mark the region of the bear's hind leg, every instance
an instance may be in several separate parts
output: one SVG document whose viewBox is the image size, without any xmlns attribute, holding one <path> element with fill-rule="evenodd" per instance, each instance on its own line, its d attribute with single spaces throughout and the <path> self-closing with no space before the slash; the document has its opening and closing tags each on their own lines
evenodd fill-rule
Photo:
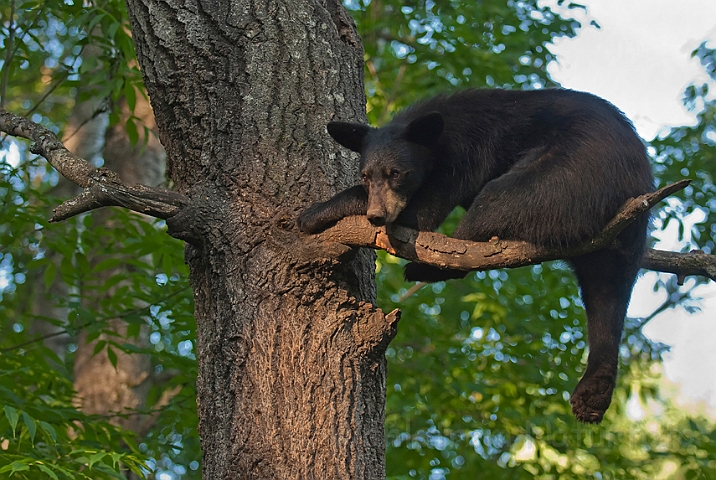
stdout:
<svg viewBox="0 0 716 480">
<path fill-rule="evenodd" d="M 612 394 L 616 384 L 619 348 L 626 313 L 633 285 L 639 269 L 644 241 L 637 238 L 629 247 L 629 251 L 613 250 L 602 250 L 572 259 L 572 263 L 581 289 L 581 295 L 587 316 L 589 353 L 586 371 L 574 391 L 570 401 L 573 413 L 578 420 L 587 423 L 600 423 L 611 402 Z M 643 225 L 631 225 L 627 230 L 640 231 L 643 239 L 646 218 L 635 223 Z"/>
</svg>

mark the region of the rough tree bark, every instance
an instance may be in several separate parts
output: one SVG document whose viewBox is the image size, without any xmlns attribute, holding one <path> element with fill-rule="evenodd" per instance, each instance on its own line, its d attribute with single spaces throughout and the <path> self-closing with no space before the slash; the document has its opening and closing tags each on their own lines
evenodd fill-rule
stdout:
<svg viewBox="0 0 716 480">
<path fill-rule="evenodd" d="M 344 250 L 353 261 L 316 260 L 305 254 L 291 219 L 309 203 L 329 196 L 350 184 L 357 174 L 354 160 L 336 149 L 325 131 L 326 122 L 336 118 L 365 121 L 361 43 L 352 21 L 337 0 L 325 2 L 297 0 L 256 2 L 127 0 L 137 52 L 167 154 L 168 174 L 191 204 L 168 222 L 172 233 L 191 242 L 186 251 L 196 303 L 199 413 L 204 475 L 208 479 L 243 478 L 384 478 L 385 349 L 395 330 L 396 314 L 386 316 L 374 306 L 373 252 Z"/>
<path fill-rule="evenodd" d="M 521 241 L 505 240 L 496 237 L 486 242 L 474 242 L 456 239 L 432 232 L 420 232 L 400 226 L 376 227 L 370 224 L 366 217 L 350 217 L 340 220 L 337 224 L 314 237 L 316 241 L 337 242 L 348 245 L 382 249 L 401 258 L 442 267 L 468 271 L 518 267 L 553 260 L 579 256 L 608 246 L 614 241 L 619 232 L 640 215 L 644 214 L 666 197 L 686 187 L 692 181 L 685 179 L 666 186 L 652 193 L 648 193 L 627 201 L 615 216 L 596 237 L 579 245 L 566 249 L 547 248 Z M 670 252 L 647 249 L 642 264 L 643 268 L 677 274 L 680 285 L 686 275 L 704 276 L 716 281 L 716 257 L 699 250 L 685 253 Z"/>
</svg>

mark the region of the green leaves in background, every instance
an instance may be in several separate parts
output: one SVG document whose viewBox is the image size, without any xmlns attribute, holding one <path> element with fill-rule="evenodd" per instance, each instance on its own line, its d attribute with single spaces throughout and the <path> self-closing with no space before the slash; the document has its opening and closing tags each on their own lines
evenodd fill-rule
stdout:
<svg viewBox="0 0 716 480">
<path fill-rule="evenodd" d="M 448 1 L 400 2 L 388 0 L 353 0 L 344 2 L 355 19 L 365 47 L 366 73 L 365 77 L 369 120 L 374 124 L 384 124 L 393 112 L 423 98 L 460 87 L 536 88 L 554 85 L 545 72 L 545 66 L 553 58 L 546 45 L 554 38 L 560 36 L 573 36 L 579 26 L 576 21 L 559 17 L 548 8 L 535 1 L 490 0 L 477 2 Z"/>
<path fill-rule="evenodd" d="M 58 200 L 46 196 L 47 184 L 32 181 L 44 168 L 36 158 L 13 168 L 5 158 L 0 164 L 0 196 L 4 199 L 0 211 L 0 313 L 2 333 L 0 345 L 0 476 L 12 474 L 12 478 L 120 478 L 129 470 L 144 479 L 161 462 L 171 466 L 184 465 L 188 473 L 184 478 L 196 477 L 200 452 L 196 431 L 195 390 L 196 364 L 194 356 L 195 332 L 192 301 L 181 243 L 167 236 L 162 222 L 150 223 L 129 212 L 117 209 L 107 221 L 95 223 L 89 215 L 51 226 L 45 219 Z M 85 414 L 76 409 L 72 378 L 77 335 L 84 331 L 88 341 L 98 339 L 95 355 L 105 355 L 116 366 L 118 352 L 149 354 L 154 373 L 166 378 L 155 383 L 147 407 L 106 417 Z M 158 423 L 143 439 L 114 425 L 116 419 L 130 415 L 158 415 Z M 61 356 L 43 345 L 43 338 L 33 331 L 37 321 L 53 323 L 58 334 L 70 337 Z M 33 303 L 42 296 L 66 316 L 47 319 L 34 314 Z M 131 268 L 101 284 L 92 281 L 97 273 L 110 272 L 121 266 Z M 140 349 L 128 342 L 139 335 L 140 329 L 149 329 L 150 345 Z M 109 323 L 118 319 L 126 321 L 126 337 L 119 336 Z M 61 281 L 69 295 L 56 296 L 53 284 Z"/>
<path fill-rule="evenodd" d="M 115 107 L 120 98 L 125 97 L 133 111 L 137 92 L 143 92 L 144 88 L 136 60 L 124 2 L 119 0 L 87 2 L 56 0 L 8 0 L 0 6 L 1 25 L 0 48 L 3 52 L 0 67 L 7 76 L 0 76 L 0 94 L 7 109 L 26 116 L 55 130 L 62 129 L 75 101 L 81 102 L 93 97 L 100 106 L 96 114 L 109 111 L 111 125 L 121 121 Z M 125 125 L 133 142 L 138 140 L 137 129 L 143 127 L 136 117 L 130 116 Z"/>
</svg>

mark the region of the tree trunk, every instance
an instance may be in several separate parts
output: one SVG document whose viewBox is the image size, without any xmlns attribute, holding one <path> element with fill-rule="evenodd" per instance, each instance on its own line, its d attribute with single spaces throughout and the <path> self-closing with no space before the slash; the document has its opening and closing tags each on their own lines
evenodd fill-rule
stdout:
<svg viewBox="0 0 716 480">
<path fill-rule="evenodd" d="M 127 0 L 139 60 L 167 154 L 168 173 L 180 191 L 190 197 L 193 205 L 168 221 L 172 233 L 189 241 L 186 252 L 195 297 L 197 329 L 199 431 L 202 439 L 204 479 L 249 478 L 266 479 L 355 478 L 384 478 L 385 347 L 394 334 L 398 314 L 385 315 L 374 306 L 373 252 L 333 248 L 328 244 L 306 245 L 293 224 L 298 212 L 313 201 L 324 199 L 355 181 L 358 162 L 331 141 L 324 126 L 332 119 L 365 121 L 363 84 L 362 47 L 353 23 L 338 0 L 325 3 L 297 0 L 255 2 Z M 314 258 L 318 250 L 327 252 L 321 261 Z"/>
</svg>

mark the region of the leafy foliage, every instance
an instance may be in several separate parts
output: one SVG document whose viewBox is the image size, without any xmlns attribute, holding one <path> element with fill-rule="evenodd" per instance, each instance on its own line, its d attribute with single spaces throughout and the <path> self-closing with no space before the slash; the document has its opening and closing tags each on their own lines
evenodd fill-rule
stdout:
<svg viewBox="0 0 716 480">
<path fill-rule="evenodd" d="M 391 113 L 427 96 L 461 87 L 541 88 L 554 85 L 545 72 L 546 64 L 553 59 L 547 44 L 557 36 L 573 36 L 579 24 L 573 20 L 561 18 L 535 0 L 525 1 L 508 0 L 473 2 L 447 1 L 431 1 L 397 2 L 389 0 L 345 1 L 355 19 L 364 44 L 366 61 L 366 89 L 368 97 L 368 116 L 372 123 L 385 123 Z"/>
<path fill-rule="evenodd" d="M 0 287 L 3 336 L 0 346 L 0 360 L 4 373 L 0 381 L 0 403 L 6 405 L 7 428 L 0 435 L 0 456 L 9 456 L 3 473 L 13 472 L 16 477 L 38 478 L 38 469 L 51 477 L 121 478 L 127 470 L 145 478 L 151 471 L 174 470 L 188 478 L 197 477 L 199 448 L 196 430 L 194 337 L 193 306 L 180 242 L 168 238 L 161 223 L 148 223 L 137 216 L 117 210 L 111 217 L 88 215 L 55 226 L 47 223 L 49 208 L 60 201 L 47 197 L 59 178 L 43 160 L 29 156 L 23 144 L 8 142 L 0 163 L 0 195 L 3 199 L 0 226 Z M 109 113 L 110 125 L 120 121 L 120 99 L 133 111 L 138 95 L 145 95 L 138 69 L 123 0 L 89 2 L 12 0 L 1 7 L 3 53 L 0 92 L 4 106 L 60 132 L 75 103 L 96 98 L 98 107 L 93 116 Z M 95 341 L 94 355 L 105 355 L 115 368 L 120 354 L 149 355 L 156 380 L 146 405 L 133 411 L 116 412 L 108 417 L 85 415 L 75 407 L 78 403 L 72 386 L 74 355 L 79 340 Z M 153 429 L 142 438 L 117 426 L 119 420 L 129 416 L 156 417 Z M 139 121 L 132 115 L 121 119 L 132 144 L 138 142 Z M 33 303 L 51 301 L 58 316 L 38 316 Z M 69 338 L 59 353 L 44 346 L 42 340 L 50 341 L 63 336 Z M 54 333 L 40 335 L 35 328 L 43 322 L 54 325 Z M 41 440 L 50 447 L 37 449 L 27 436 Z M 151 342 L 144 348 L 135 339 L 146 334 Z M 112 324 L 118 320 L 125 323 L 120 335 Z M 18 411 L 20 424 L 9 425 Z M 50 441 L 41 435 L 53 431 Z M 47 412 L 58 409 L 54 416 Z"/>
<path fill-rule="evenodd" d="M 116 0 L 86 2 L 67 0 L 9 0 L 0 7 L 2 23 L 1 48 L 4 53 L 1 66 L 4 75 L 0 79 L 0 96 L 5 107 L 38 122 L 68 118 L 72 106 L 89 98 L 103 99 L 98 115 L 105 110 L 110 112 L 110 120 L 113 125 L 121 119 L 113 107 L 120 98 L 125 98 L 133 111 L 137 92 L 145 92 L 137 64 L 124 1 Z M 132 116 L 124 123 L 131 138 L 137 140 L 137 128 L 143 128 L 136 118 Z"/>
<path fill-rule="evenodd" d="M 678 222 L 680 216 L 697 213 L 701 218 L 690 232 L 685 231 L 681 223 L 679 230 L 680 240 L 688 242 L 690 247 L 702 249 L 710 253 L 716 252 L 714 241 L 716 237 L 716 127 L 716 100 L 709 93 L 709 84 L 692 85 L 687 88 L 683 99 L 686 106 L 697 113 L 697 125 L 674 128 L 666 135 L 653 141 L 651 145 L 654 154 L 656 171 L 660 184 L 667 184 L 677 178 L 689 177 L 694 179 L 694 183 L 677 195 L 679 202 L 671 203 L 668 208 L 659 213 L 657 226 L 665 226 L 671 221 Z M 698 57 L 712 80 L 716 81 L 716 50 L 703 44 L 692 53 Z"/>
<path fill-rule="evenodd" d="M 0 399 L 5 416 L 0 418 L 0 454 L 3 473 L 12 473 L 19 478 L 37 478 L 40 470 L 52 478 L 122 478 L 122 471 L 131 471 L 143 478 L 163 463 L 173 468 L 179 456 L 182 465 L 198 467 L 195 398 L 196 361 L 194 356 L 195 328 L 192 315 L 193 304 L 179 242 L 168 237 L 161 223 L 149 223 L 128 212 L 116 210 L 109 221 L 94 225 L 91 214 L 59 226 L 46 223 L 48 208 L 59 201 L 45 195 L 46 185 L 33 186 L 31 172 L 40 168 L 36 159 L 14 168 L 6 162 L 1 163 L 0 188 L 4 201 L 0 216 L 0 236 L 3 282 L 0 291 L 3 335 L 0 344 Z M 78 411 L 72 381 L 75 344 L 79 332 L 87 333 L 86 342 L 101 337 L 106 339 L 96 343 L 95 355 L 106 355 L 116 364 L 117 352 L 150 355 L 155 374 L 169 372 L 168 381 L 156 384 L 148 405 L 135 411 L 118 412 L 107 418 Z M 32 303 L 41 296 L 53 296 L 49 289 L 57 279 L 68 286 L 69 296 L 50 298 L 57 310 L 67 312 L 64 318 L 42 318 L 33 313 Z M 152 431 L 140 442 L 135 433 L 118 428 L 114 420 L 131 415 L 154 415 L 158 420 Z M 91 278 L 118 265 L 131 265 L 130 273 L 114 277 L 99 286 Z M 60 355 L 43 345 L 42 340 L 59 335 L 67 335 L 72 340 Z M 130 342 L 140 334 L 140 329 L 150 329 L 151 346 L 140 349 Z M 54 323 L 56 332 L 42 337 L 33 330 L 39 320 Z M 115 318 L 126 322 L 126 337 L 120 337 L 110 324 Z M 162 399 L 171 392 L 171 400 Z"/>
<path fill-rule="evenodd" d="M 88 478 L 123 478 L 119 474 L 120 468 L 129 470 L 142 477 L 147 470 L 144 456 L 140 454 L 133 434 L 119 429 L 108 422 L 106 418 L 84 415 L 72 405 L 73 385 L 68 375 L 59 375 L 55 365 L 62 362 L 49 350 L 39 346 L 12 356 L 4 352 L 0 357 L 0 400 L 4 405 L 4 417 L 0 419 L 0 436 L 3 440 L 0 474 L 13 474 L 15 478 Z"/>
</svg>

